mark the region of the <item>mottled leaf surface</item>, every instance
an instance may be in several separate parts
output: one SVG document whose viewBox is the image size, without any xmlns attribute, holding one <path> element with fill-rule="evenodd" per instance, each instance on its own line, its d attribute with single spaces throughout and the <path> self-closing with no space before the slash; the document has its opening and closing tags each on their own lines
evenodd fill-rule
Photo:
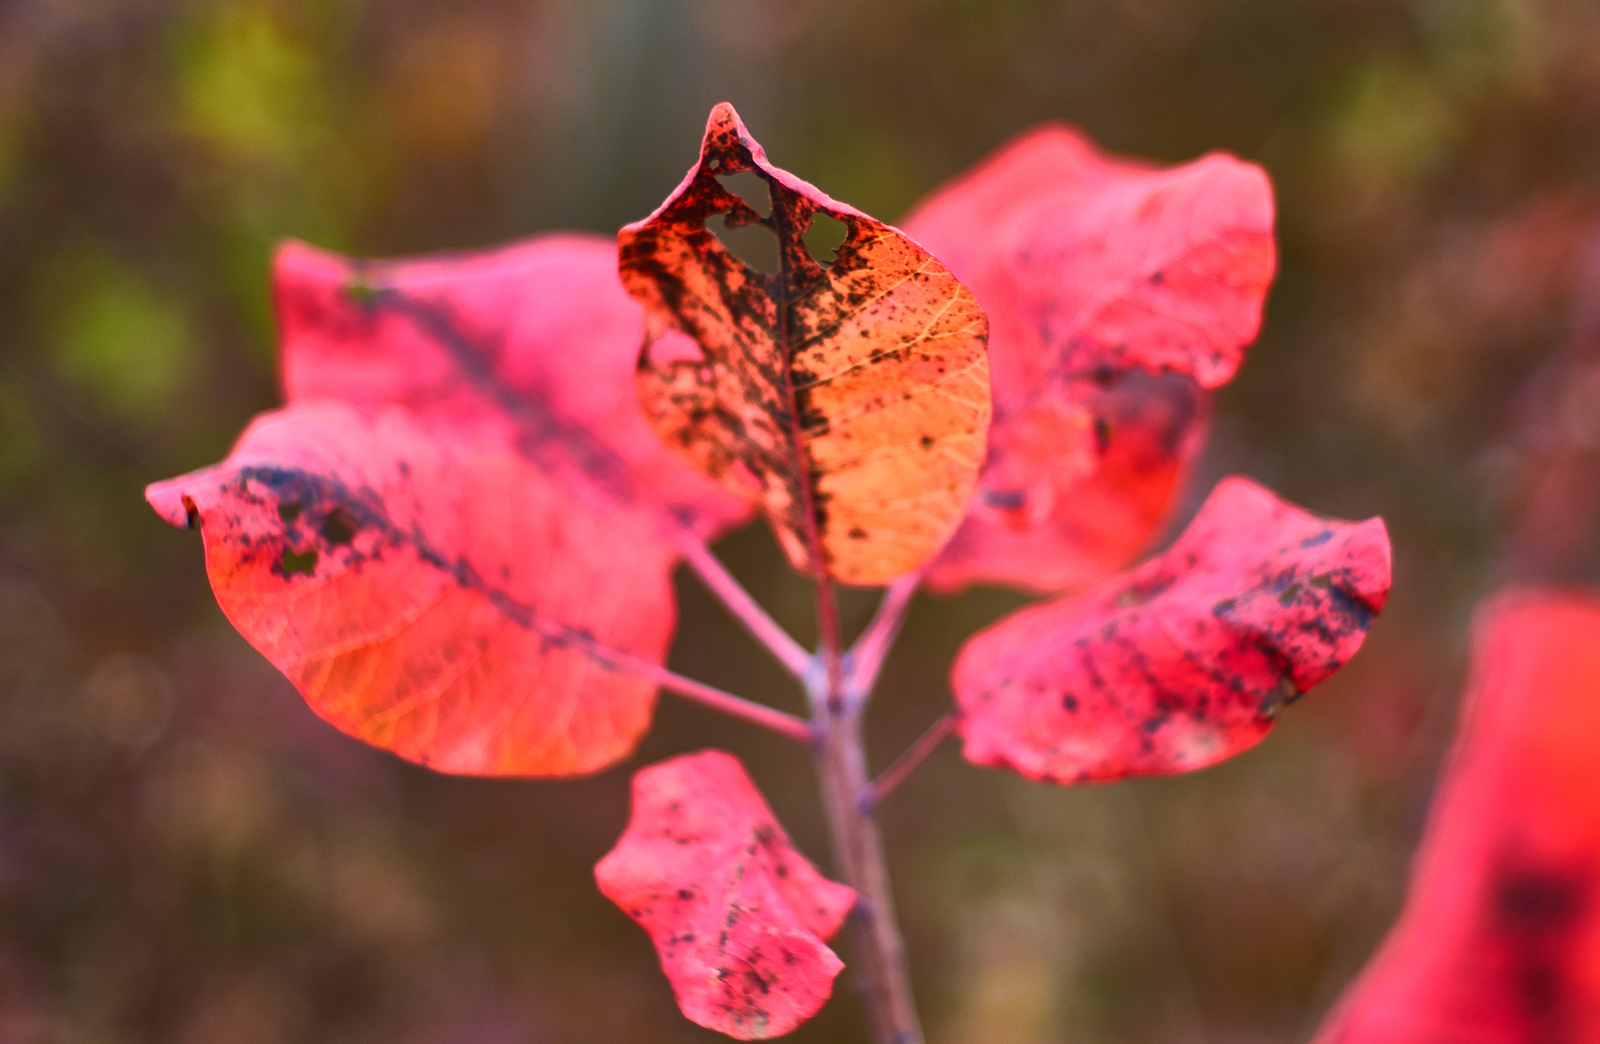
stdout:
<svg viewBox="0 0 1600 1044">
<path fill-rule="evenodd" d="M 788 1033 L 817 1012 L 829 996 L 842 963 L 823 941 L 835 933 L 855 902 L 854 890 L 823 878 L 795 848 L 736 757 L 721 751 L 708 750 L 648 766 L 634 776 L 631 823 L 617 845 L 594 868 L 600 890 L 649 933 L 684 1014 L 696 1023 L 741 1039 L 761 1039 Z"/>
<path fill-rule="evenodd" d="M 595 771 L 627 755 L 648 727 L 655 686 L 616 668 L 608 652 L 660 663 L 675 627 L 670 579 L 674 556 L 645 514 L 621 512 L 602 494 L 552 481 L 514 449 L 507 423 L 498 417 L 452 428 L 447 438 L 399 406 L 359 407 L 321 400 L 258 416 L 222 465 L 149 487 L 148 499 L 170 523 L 200 527 L 209 575 L 221 608 L 243 635 L 292 680 L 319 714 L 353 736 L 434 768 L 453 772 L 555 776 Z"/>
<path fill-rule="evenodd" d="M 729 105 L 712 110 L 698 163 L 658 211 L 619 234 L 622 280 L 648 310 L 651 340 L 639 360 L 639 395 L 646 414 L 663 440 L 727 487 L 760 502 L 796 569 L 809 570 L 812 529 L 829 574 L 847 583 L 879 584 L 918 567 L 943 543 L 964 513 L 983 458 L 990 408 L 985 315 L 972 296 L 938 260 L 902 234 L 770 164 Z M 730 228 L 759 223 L 778 237 L 780 273 L 763 275 L 729 252 L 705 223 L 722 214 Z M 847 236 L 827 266 L 812 258 L 801 237 L 819 211 L 844 223 Z M 718 180 L 746 170 L 761 176 L 770 189 L 772 212 L 763 217 Z"/>
<path fill-rule="evenodd" d="M 615 248 L 599 237 L 548 236 L 489 251 L 397 261 L 359 261 L 289 243 L 280 252 L 274 278 L 288 409 L 258 417 L 224 465 L 151 486 L 146 496 L 168 522 L 202 529 L 211 582 L 223 610 L 249 641 L 292 679 L 316 711 L 352 735 L 443 771 L 551 776 L 594 771 L 627 755 L 649 724 L 655 687 L 617 668 L 625 656 L 660 665 L 676 622 L 670 575 L 678 542 L 691 532 L 710 537 L 748 515 L 748 508 L 664 449 L 641 417 L 633 390 L 633 360 L 643 333 L 642 313 L 615 278 Z"/>
<path fill-rule="evenodd" d="M 1523 589 L 1500 595 L 1479 609 L 1475 622 L 1471 676 L 1460 728 L 1434 798 L 1401 915 L 1377 954 L 1341 1001 L 1317 1038 L 1319 1044 L 1567 1044 L 1600 1040 L 1600 695 L 1600 598 L 1589 592 Z"/>
<path fill-rule="evenodd" d="M 1185 471 L 1203 439 L 1214 389 L 1231 378 L 1259 327 L 1265 294 L 1275 270 L 1272 194 L 1260 168 L 1218 153 L 1173 168 L 1108 157 L 1077 131 L 1052 124 L 1027 133 L 925 201 L 907 219 L 906 230 L 970 287 L 988 314 L 995 413 L 981 482 L 968 516 L 928 574 L 931 587 L 948 591 L 973 583 L 999 583 L 1036 592 L 1081 586 L 1125 565 L 1147 545 L 1165 519 Z"/>
<path fill-rule="evenodd" d="M 981 765 L 1011 768 L 1032 779 L 1070 783 L 1187 771 L 1218 762 L 1255 744 L 1268 732 L 1279 708 L 1321 682 L 1355 653 L 1389 592 L 1390 548 L 1381 519 L 1350 523 L 1312 515 L 1285 503 L 1251 481 L 1234 476 L 1221 482 L 1173 546 L 1132 571 L 1111 578 L 1083 593 L 1023 609 L 975 635 L 960 652 L 951 672 L 967 759 Z"/>
<path fill-rule="evenodd" d="M 446 424 L 494 413 L 511 421 L 515 448 L 544 473 L 603 492 L 622 509 L 664 513 L 666 522 L 682 518 L 708 540 L 750 516 L 748 505 L 711 482 L 661 444 L 639 409 L 632 373 L 644 332 L 644 314 L 616 278 L 616 245 L 603 236 L 567 233 L 541 236 L 486 250 L 391 260 L 355 259 L 291 242 L 281 248 L 276 259 L 273 292 L 279 326 L 283 383 L 287 400 L 335 399 L 362 404 L 397 402 Z"/>
</svg>

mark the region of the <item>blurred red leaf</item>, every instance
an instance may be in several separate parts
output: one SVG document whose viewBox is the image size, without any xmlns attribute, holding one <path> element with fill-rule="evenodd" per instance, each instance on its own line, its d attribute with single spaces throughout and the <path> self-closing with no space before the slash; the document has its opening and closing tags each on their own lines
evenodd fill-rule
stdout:
<svg viewBox="0 0 1600 1044">
<path fill-rule="evenodd" d="M 649 724 L 655 686 L 616 669 L 627 655 L 659 666 L 676 623 L 670 574 L 684 526 L 711 536 L 743 516 L 747 509 L 664 451 L 641 418 L 632 391 L 633 357 L 643 332 L 640 313 L 616 281 L 613 248 L 598 237 L 553 236 L 482 253 L 396 262 L 360 262 L 290 244 L 279 255 L 276 284 L 289 408 L 258 418 L 223 465 L 149 487 L 147 498 L 171 524 L 202 528 L 212 586 L 224 611 L 245 637 L 292 679 L 316 711 L 351 735 L 447 771 L 551 776 L 594 771 L 627 755 Z"/>
<path fill-rule="evenodd" d="M 1600 772 L 1600 599 L 1591 594 L 1527 589 L 1503 594 L 1482 605 L 1475 620 L 1472 671 L 1457 738 L 1442 775 L 1417 855 L 1405 906 L 1381 949 L 1336 1007 L 1317 1039 L 1322 1044 L 1563 1044 L 1600 1039 Z"/>
<path fill-rule="evenodd" d="M 708 750 L 648 766 L 634 777 L 632 815 L 626 833 L 594 869 L 600 890 L 649 933 L 684 1014 L 695 1023 L 741 1039 L 761 1039 L 786 1034 L 815 1014 L 830 995 L 842 962 L 822 941 L 835 933 L 855 902 L 854 890 L 823 878 L 795 848 L 736 757 L 721 751 Z"/>
<path fill-rule="evenodd" d="M 1349 523 L 1315 516 L 1283 502 L 1250 480 L 1236 477 L 1221 482 L 1172 547 L 1130 572 L 1106 580 L 1084 593 L 1023 609 L 968 639 L 951 670 L 966 758 L 976 764 L 1012 768 L 1028 778 L 1070 783 L 1187 771 L 1221 761 L 1257 743 L 1269 730 L 1279 708 L 1326 678 L 1356 652 L 1389 591 L 1390 549 L 1382 520 Z"/>
<path fill-rule="evenodd" d="M 710 114 L 699 161 L 659 210 L 619 233 L 622 280 L 649 311 L 652 339 L 640 358 L 639 392 L 644 409 L 662 439 L 727 487 L 759 500 L 796 569 L 809 572 L 809 546 L 814 538 L 831 576 L 855 584 L 879 584 L 919 567 L 944 542 L 965 511 L 982 462 L 990 409 L 985 317 L 972 296 L 938 261 L 900 233 L 770 164 L 731 106 L 723 103 Z M 780 273 L 761 274 L 728 251 L 705 224 L 720 213 L 731 228 L 758 222 L 778 237 Z M 845 224 L 847 235 L 827 267 L 813 259 L 802 237 L 818 211 Z M 769 186 L 773 212 L 765 218 L 724 187 L 718 178 L 749 170 Z"/>
<path fill-rule="evenodd" d="M 1081 134 L 1061 125 L 1029 132 L 921 204 L 906 220 L 906 229 L 969 286 L 990 316 L 994 406 L 987 461 L 969 515 L 928 574 L 931 587 L 949 591 L 975 582 L 1000 583 L 1035 591 L 1055 591 L 1092 581 L 1128 563 L 1152 539 L 1205 432 L 1213 390 L 1231 378 L 1259 327 L 1264 298 L 1275 269 L 1271 186 L 1261 169 L 1219 153 L 1170 169 L 1104 155 Z"/>
</svg>

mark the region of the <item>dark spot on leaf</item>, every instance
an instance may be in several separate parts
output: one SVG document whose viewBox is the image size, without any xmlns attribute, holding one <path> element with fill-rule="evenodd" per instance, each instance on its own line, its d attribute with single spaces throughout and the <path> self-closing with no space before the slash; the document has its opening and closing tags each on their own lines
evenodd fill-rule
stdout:
<svg viewBox="0 0 1600 1044">
<path fill-rule="evenodd" d="M 330 543 L 336 545 L 347 545 L 351 543 L 359 527 L 356 521 L 346 509 L 338 507 L 325 516 L 322 527 L 322 536 Z"/>
<path fill-rule="evenodd" d="M 1278 598 L 1280 604 L 1287 606 L 1291 604 L 1303 589 L 1303 585 L 1297 581 L 1285 588 Z"/>
<path fill-rule="evenodd" d="M 1157 270 L 1148 277 L 1148 281 L 1150 285 L 1157 286 L 1163 285 L 1165 281 L 1165 275 L 1163 270 Z"/>
<path fill-rule="evenodd" d="M 280 502 L 277 509 L 280 517 L 284 522 L 293 522 L 298 518 L 303 509 L 303 504 L 297 501 Z"/>
<path fill-rule="evenodd" d="M 854 526 L 847 532 L 847 536 L 852 539 L 862 540 L 867 538 L 869 534 L 861 526 Z"/>
<path fill-rule="evenodd" d="M 284 552 L 279 564 L 279 571 L 287 578 L 296 573 L 314 574 L 318 559 L 318 553 L 314 548 L 298 554 L 291 548 L 285 548 Z"/>
<path fill-rule="evenodd" d="M 1062 700 L 1062 705 L 1064 710 L 1069 713 L 1075 713 L 1078 709 L 1079 703 L 1076 697 L 1071 694 L 1066 694 Z"/>
<path fill-rule="evenodd" d="M 1112 425 L 1108 419 L 1101 417 L 1096 417 L 1093 424 L 1094 433 L 1097 451 L 1103 455 L 1109 447 L 1112 436 Z"/>
<path fill-rule="evenodd" d="M 924 448 L 928 448 L 933 446 L 935 441 L 930 435 L 923 435 L 919 440 L 919 444 Z"/>
</svg>

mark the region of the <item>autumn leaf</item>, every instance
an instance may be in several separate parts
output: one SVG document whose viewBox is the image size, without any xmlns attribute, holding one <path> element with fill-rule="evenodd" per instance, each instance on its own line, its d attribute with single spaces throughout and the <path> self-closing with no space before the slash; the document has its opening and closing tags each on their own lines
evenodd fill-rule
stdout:
<svg viewBox="0 0 1600 1044">
<path fill-rule="evenodd" d="M 664 441 L 728 488 L 760 502 L 796 569 L 808 571 L 814 542 L 830 575 L 851 584 L 879 584 L 917 568 L 943 543 L 964 513 L 982 461 L 990 410 L 985 316 L 969 292 L 933 256 L 903 235 L 770 164 L 729 104 L 712 111 L 697 164 L 658 211 L 620 232 L 621 278 L 650 314 L 650 341 L 639 360 L 639 394 L 646 415 Z M 760 274 L 728 251 L 705 224 L 721 213 L 730 227 L 759 223 L 778 238 L 780 273 Z M 818 212 L 843 222 L 847 234 L 830 265 L 813 260 L 801 238 Z M 718 180 L 745 170 L 759 175 L 771 189 L 772 213 L 763 217 Z"/>
<path fill-rule="evenodd" d="M 929 587 L 949 591 L 974 583 L 996 583 L 1044 593 L 1080 586 L 1127 564 L 1156 534 L 1205 435 L 1213 390 L 1231 378 L 1259 327 L 1265 295 L 1275 270 L 1272 188 L 1260 168 L 1219 153 L 1173 168 L 1106 156 L 1075 129 L 1050 124 L 1022 136 L 920 204 L 906 220 L 906 230 L 969 286 L 989 316 L 994 408 L 985 468 L 968 516 L 928 573 Z"/>
<path fill-rule="evenodd" d="M 1011 768 L 1032 779 L 1070 783 L 1182 772 L 1213 764 L 1252 746 L 1268 732 L 1279 708 L 1326 678 L 1356 652 L 1387 596 L 1390 578 L 1389 542 L 1381 519 L 1350 523 L 1314 516 L 1287 504 L 1246 478 L 1234 477 L 1221 482 L 1173 546 L 1130 572 L 1107 579 L 1084 593 L 1025 608 L 968 639 L 951 670 L 966 758 L 977 764 Z"/>
<path fill-rule="evenodd" d="M 551 236 L 486 252 L 391 262 L 359 262 L 291 243 L 279 255 L 275 285 L 289 408 L 258 417 L 223 465 L 150 486 L 146 497 L 171 524 L 201 528 L 212 586 L 225 613 L 247 639 L 291 678 L 317 712 L 350 734 L 432 767 L 455 772 L 556 776 L 595 771 L 627 755 L 648 726 L 656 688 L 627 669 L 628 662 L 661 665 L 676 622 L 670 575 L 680 541 L 695 532 L 711 536 L 743 517 L 746 508 L 664 450 L 640 417 L 632 392 L 632 360 L 642 333 L 641 313 L 617 283 L 612 246 L 598 237 Z"/>
<path fill-rule="evenodd" d="M 721 751 L 707 750 L 648 766 L 634 777 L 632 815 L 626 833 L 594 869 L 600 890 L 649 933 L 684 1015 L 698 1024 L 741 1039 L 762 1039 L 786 1034 L 816 1013 L 827 999 L 843 962 L 822 942 L 835 933 L 855 902 L 854 890 L 823 878 L 794 847 L 736 757 Z"/>
<path fill-rule="evenodd" d="M 1336 1007 L 1317 1038 L 1318 1044 L 1509 1044 L 1600 1040 L 1600 775 L 1600 597 L 1574 591 L 1524 589 L 1501 594 L 1480 607 L 1475 620 L 1471 676 L 1458 733 L 1432 803 L 1403 910 L 1378 953 Z"/>
</svg>

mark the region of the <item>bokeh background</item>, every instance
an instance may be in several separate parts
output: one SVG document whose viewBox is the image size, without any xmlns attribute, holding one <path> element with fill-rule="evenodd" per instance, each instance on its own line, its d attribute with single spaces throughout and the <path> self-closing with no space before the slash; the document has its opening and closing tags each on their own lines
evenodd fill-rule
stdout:
<svg viewBox="0 0 1600 1044">
<path fill-rule="evenodd" d="M 1278 189 L 1283 263 L 1261 339 L 1222 404 L 1185 513 L 1221 473 L 1243 470 L 1325 514 L 1386 517 L 1396 544 L 1395 597 L 1352 666 L 1290 710 L 1266 744 L 1224 766 L 1184 778 L 1060 790 L 965 766 L 949 743 L 889 801 L 883 816 L 925 1024 L 936 1044 L 1302 1041 L 1388 925 L 1455 712 L 1473 601 L 1510 580 L 1600 581 L 1600 5 L 1588 0 L 453 0 L 8 0 L 0 5 L 0 1042 L 511 1044 L 720 1040 L 680 1018 L 645 936 L 593 889 L 589 869 L 624 825 L 628 769 L 562 784 L 447 779 L 365 748 L 326 727 L 223 620 L 206 587 L 198 538 L 167 529 L 141 501 L 144 483 L 218 460 L 251 414 L 276 404 L 267 260 L 280 236 L 370 255 L 473 246 L 556 228 L 610 230 L 650 212 L 690 165 L 709 106 L 731 99 L 780 165 L 888 220 L 1014 133 L 1045 119 L 1074 120 L 1110 148 L 1176 162 L 1221 147 L 1266 165 Z M 1020 599 L 979 592 L 917 604 L 870 720 L 880 766 L 947 706 L 945 669 L 961 638 Z M 782 742 L 668 697 L 636 764 L 711 743 L 739 751 L 804 849 L 828 861 L 810 763 Z M 795 710 L 799 693 L 687 578 L 675 668 Z M 809 594 L 757 526 L 718 549 L 782 621 L 809 634 Z M 795 1041 L 865 1040 L 847 971 L 832 1003 Z M 845 613 L 859 627 L 871 599 L 853 597 Z"/>
</svg>

